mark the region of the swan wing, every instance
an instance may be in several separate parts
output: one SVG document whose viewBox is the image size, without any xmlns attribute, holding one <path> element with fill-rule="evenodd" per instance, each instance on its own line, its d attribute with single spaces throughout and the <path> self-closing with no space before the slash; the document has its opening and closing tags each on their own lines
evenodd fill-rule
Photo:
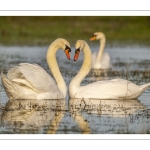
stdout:
<svg viewBox="0 0 150 150">
<path fill-rule="evenodd" d="M 129 97 L 132 98 L 136 96 L 140 93 L 140 86 L 137 85 L 129 81 L 122 79 L 116 79 L 112 80 L 108 80 L 95 82 L 90 84 L 86 86 L 81 87 L 80 91 L 80 95 L 82 92 L 83 97 L 87 98 L 84 96 L 95 98 L 113 99 L 116 98 L 116 99 L 121 98 L 125 98 Z"/>
<path fill-rule="evenodd" d="M 95 68 L 100 69 L 110 69 L 112 67 L 111 63 L 111 59 L 109 54 L 107 52 L 103 53 L 102 57 L 100 61 L 96 62 L 96 59 L 98 54 L 99 53 L 95 52 L 93 53 L 92 54 L 92 64 L 93 68 L 97 69 Z"/>
<path fill-rule="evenodd" d="M 110 63 L 111 59 L 110 56 L 106 51 L 104 54 L 103 52 L 101 63 L 104 68 L 110 68 L 111 66 L 111 61 Z"/>
<path fill-rule="evenodd" d="M 94 65 L 95 62 L 97 57 L 97 52 L 93 52 L 92 55 L 92 64 Z"/>
<path fill-rule="evenodd" d="M 31 88 L 40 93 L 45 92 L 54 92 L 59 91 L 59 90 L 54 80 L 53 79 L 43 68 L 36 64 L 22 63 L 17 66 L 9 70 L 7 76 L 10 80 L 19 84 L 20 83 L 21 83 Z"/>
</svg>

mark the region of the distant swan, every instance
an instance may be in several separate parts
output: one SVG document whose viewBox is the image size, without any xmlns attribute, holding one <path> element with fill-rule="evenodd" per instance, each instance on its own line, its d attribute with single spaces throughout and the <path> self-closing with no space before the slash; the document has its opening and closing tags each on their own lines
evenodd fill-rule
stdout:
<svg viewBox="0 0 150 150">
<path fill-rule="evenodd" d="M 98 52 L 94 52 L 92 55 L 92 69 L 111 69 L 112 65 L 111 64 L 111 60 L 109 54 L 106 52 L 104 52 L 105 45 L 106 43 L 106 39 L 104 33 L 100 32 L 95 32 L 94 34 L 90 39 L 90 41 L 96 40 L 100 40 L 100 47 Z"/>
<path fill-rule="evenodd" d="M 67 40 L 60 38 L 59 38 L 52 42 L 47 51 L 46 59 L 50 69 L 56 81 L 56 84 L 53 79 L 43 68 L 36 64 L 22 63 L 10 69 L 7 74 L 7 78 L 2 72 L 1 75 L 2 83 L 3 83 L 6 93 L 9 99 L 62 99 L 66 97 L 67 89 L 66 84 L 60 72 L 56 59 L 56 53 L 58 49 L 59 49 L 63 50 L 66 54 L 67 58 L 70 59 L 70 56 L 69 52 L 71 51 L 69 42 Z"/>
<path fill-rule="evenodd" d="M 85 41 L 81 40 L 78 40 L 76 43 L 75 47 L 76 49 L 74 59 L 75 62 L 77 60 L 81 50 L 82 52 L 83 50 L 84 58 L 83 63 L 81 68 L 77 75 L 73 78 L 69 85 L 69 94 L 70 98 L 86 98 L 105 99 L 135 99 L 139 97 L 150 85 L 150 83 L 144 84 L 146 85 L 139 86 L 127 80 L 121 79 L 106 80 L 102 81 L 94 82 L 90 84 L 84 86 L 80 86 L 80 84 L 89 72 L 90 71 L 92 62 L 91 51 L 88 45 Z"/>
</svg>

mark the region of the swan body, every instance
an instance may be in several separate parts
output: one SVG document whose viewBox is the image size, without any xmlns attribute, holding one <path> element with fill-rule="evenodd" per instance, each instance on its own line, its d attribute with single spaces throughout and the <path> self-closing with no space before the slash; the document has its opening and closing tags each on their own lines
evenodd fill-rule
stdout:
<svg viewBox="0 0 150 150">
<path fill-rule="evenodd" d="M 1 75 L 2 83 L 3 83 L 6 93 L 9 99 L 62 99 L 66 97 L 67 89 L 66 84 L 60 72 L 56 59 L 56 53 L 58 49 L 65 51 L 67 58 L 70 59 L 70 55 L 69 54 L 70 50 L 70 46 L 69 42 L 64 39 L 59 38 L 52 42 L 48 49 L 47 54 L 47 62 L 54 77 L 56 81 L 56 83 L 53 79 L 43 68 L 36 64 L 22 63 L 10 69 L 7 74 L 7 78 L 2 72 Z"/>
<path fill-rule="evenodd" d="M 92 69 L 111 69 L 112 66 L 111 63 L 110 55 L 106 52 L 104 52 L 105 45 L 106 43 L 106 39 L 104 33 L 100 32 L 95 32 L 94 34 L 90 39 L 90 41 L 96 40 L 100 40 L 100 47 L 98 52 L 94 52 L 92 55 Z"/>
<path fill-rule="evenodd" d="M 135 99 L 139 97 L 150 85 L 150 83 L 140 86 L 137 85 L 127 80 L 121 79 L 117 79 L 100 81 L 94 82 L 85 86 L 80 86 L 80 84 L 85 77 L 89 72 L 91 68 L 92 64 L 91 50 L 86 42 L 82 40 L 78 40 L 76 43 L 76 49 L 74 58 L 75 62 L 78 58 L 80 51 L 83 51 L 84 57 L 83 63 L 81 68 L 77 75 L 73 78 L 69 85 L 69 94 L 70 98 L 86 98 L 105 99 Z"/>
</svg>

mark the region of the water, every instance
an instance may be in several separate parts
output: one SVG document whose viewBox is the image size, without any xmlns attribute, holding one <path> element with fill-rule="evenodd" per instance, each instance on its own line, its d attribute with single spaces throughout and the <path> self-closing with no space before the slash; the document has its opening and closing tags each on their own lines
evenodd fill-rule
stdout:
<svg viewBox="0 0 150 150">
<path fill-rule="evenodd" d="M 3 87 L 0 83 L 0 133 L 5 134 L 15 134 L 13 133 L 22 134 L 26 133 L 31 134 L 31 133 L 42 134 L 52 134 L 50 133 L 59 134 L 105 134 L 150 134 L 150 88 L 145 91 L 137 100 L 106 100 L 84 99 L 71 99 L 67 98 L 63 100 L 43 100 L 39 101 L 33 100 L 9 100 L 6 95 Z M 140 85 L 150 82 L 150 47 L 146 47 L 137 45 L 131 46 L 119 46 L 114 47 L 108 46 L 105 50 L 110 54 L 112 62 L 113 68 L 111 71 L 92 70 L 80 85 L 85 85 L 95 81 L 118 78 L 126 79 Z M 42 66 L 51 76 L 45 57 L 48 46 L 40 47 L 12 47 L 0 46 L 0 71 L 7 73 L 8 69 L 20 63 L 36 63 Z M 62 74 L 68 87 L 70 81 L 77 73 L 81 66 L 83 57 L 82 52 L 77 62 L 73 62 L 74 48 L 72 46 L 71 61 L 67 60 L 63 51 L 58 51 L 57 56 L 58 63 Z M 91 46 L 93 51 L 97 51 L 99 46 Z"/>
</svg>

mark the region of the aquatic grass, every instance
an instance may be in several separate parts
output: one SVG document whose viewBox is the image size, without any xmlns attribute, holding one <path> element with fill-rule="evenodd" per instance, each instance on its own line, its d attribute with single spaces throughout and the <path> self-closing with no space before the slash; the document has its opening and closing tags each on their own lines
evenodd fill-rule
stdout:
<svg viewBox="0 0 150 150">
<path fill-rule="evenodd" d="M 83 39 L 88 41 L 91 35 L 96 31 L 101 31 L 106 34 L 107 42 L 111 44 L 118 43 L 126 43 L 130 44 L 136 43 L 145 44 L 149 45 L 150 35 L 150 16 L 0 16 L 0 43 L 6 45 L 47 45 L 55 39 L 61 37 L 68 39 L 72 44 L 78 39 Z"/>
</svg>

